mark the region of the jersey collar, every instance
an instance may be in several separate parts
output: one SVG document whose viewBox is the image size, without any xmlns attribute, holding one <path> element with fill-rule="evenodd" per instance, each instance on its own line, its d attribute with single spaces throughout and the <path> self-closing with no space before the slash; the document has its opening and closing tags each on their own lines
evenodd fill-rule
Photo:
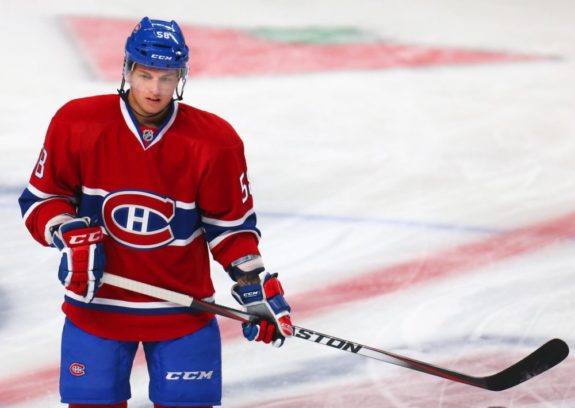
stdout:
<svg viewBox="0 0 575 408">
<path fill-rule="evenodd" d="M 152 146 L 159 142 L 172 125 L 176 118 L 178 110 L 178 101 L 172 101 L 170 111 L 162 124 L 154 133 L 153 139 L 150 141 L 145 141 L 141 128 L 136 119 L 128 103 L 121 96 L 119 99 L 121 112 L 127 126 L 137 139 L 144 150 L 148 149 Z"/>
</svg>

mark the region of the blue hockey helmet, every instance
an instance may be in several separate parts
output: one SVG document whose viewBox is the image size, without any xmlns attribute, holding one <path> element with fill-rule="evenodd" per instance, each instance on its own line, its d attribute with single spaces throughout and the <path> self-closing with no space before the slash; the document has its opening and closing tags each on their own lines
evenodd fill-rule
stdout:
<svg viewBox="0 0 575 408">
<path fill-rule="evenodd" d="M 144 17 L 133 30 L 131 34 L 127 39 L 125 46 L 125 54 L 122 85 L 119 91 L 123 94 L 124 77 L 133 69 L 135 63 L 152 68 L 163 69 L 178 69 L 183 83 L 181 91 L 177 92 L 178 98 L 180 100 L 187 73 L 187 64 L 189 57 L 189 50 L 185 42 L 183 32 L 175 21 L 154 20 L 147 17 Z"/>
<path fill-rule="evenodd" d="M 136 27 L 126 41 L 125 52 L 126 61 L 139 64 L 150 67 L 162 69 L 186 69 L 189 56 L 189 51 L 182 32 L 178 24 L 174 21 L 169 22 L 160 20 L 152 20 L 145 16 Z"/>
</svg>

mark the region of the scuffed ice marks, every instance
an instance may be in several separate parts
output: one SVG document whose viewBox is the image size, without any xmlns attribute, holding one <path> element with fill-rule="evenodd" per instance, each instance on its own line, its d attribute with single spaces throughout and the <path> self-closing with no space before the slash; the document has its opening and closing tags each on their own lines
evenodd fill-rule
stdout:
<svg viewBox="0 0 575 408">
<path fill-rule="evenodd" d="M 9 318 L 11 314 L 10 309 L 10 304 L 7 292 L 4 289 L 0 288 L 0 330 L 5 325 Z"/>
</svg>

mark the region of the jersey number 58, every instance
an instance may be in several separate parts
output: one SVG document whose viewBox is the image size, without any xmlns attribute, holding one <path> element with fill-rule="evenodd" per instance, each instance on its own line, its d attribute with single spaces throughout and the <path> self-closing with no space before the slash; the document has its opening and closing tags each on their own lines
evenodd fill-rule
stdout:
<svg viewBox="0 0 575 408">
<path fill-rule="evenodd" d="M 242 196 L 242 203 L 245 203 L 248 199 L 250 194 L 251 194 L 249 186 L 249 182 L 248 180 L 245 172 L 243 172 L 240 177 L 239 179 L 241 188 Z"/>
<path fill-rule="evenodd" d="M 48 153 L 46 149 L 44 148 L 43 147 L 40 153 L 38 161 L 34 171 L 34 175 L 37 177 L 41 179 L 44 175 L 45 165 L 48 157 Z"/>
</svg>

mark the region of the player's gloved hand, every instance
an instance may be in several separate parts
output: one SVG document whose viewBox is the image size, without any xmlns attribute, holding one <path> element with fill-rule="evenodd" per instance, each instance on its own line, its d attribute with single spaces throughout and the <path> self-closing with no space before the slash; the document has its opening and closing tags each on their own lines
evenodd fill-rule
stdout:
<svg viewBox="0 0 575 408">
<path fill-rule="evenodd" d="M 267 344 L 271 343 L 276 347 L 281 347 L 285 340 L 285 338 L 293 335 L 293 331 L 290 314 L 291 309 L 284 297 L 284 292 L 276 273 L 272 275 L 266 272 L 259 283 L 249 284 L 245 285 L 235 284 L 232 288 L 232 294 L 237 301 L 245 308 L 247 312 L 258 316 L 261 318 L 253 322 L 242 324 L 244 337 L 251 341 L 262 341 Z"/>
<path fill-rule="evenodd" d="M 103 246 L 103 231 L 101 227 L 90 227 L 90 221 L 88 217 L 70 219 L 56 227 L 52 235 L 53 245 L 61 251 L 61 257 L 58 276 L 63 285 L 70 291 L 77 295 L 76 299 L 88 303 L 92 301 L 99 286 L 103 273 L 105 258 Z"/>
</svg>

